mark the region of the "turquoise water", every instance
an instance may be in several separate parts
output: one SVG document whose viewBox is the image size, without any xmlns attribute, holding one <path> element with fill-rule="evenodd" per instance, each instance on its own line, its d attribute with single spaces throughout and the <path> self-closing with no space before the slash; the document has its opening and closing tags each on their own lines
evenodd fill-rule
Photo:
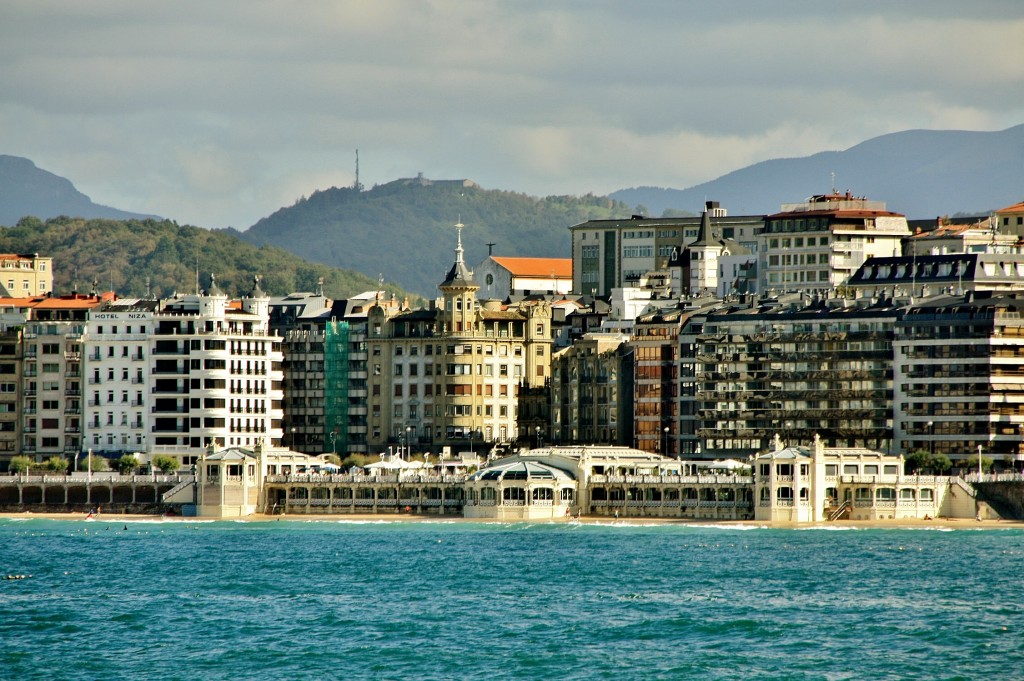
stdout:
<svg viewBox="0 0 1024 681">
<path fill-rule="evenodd" d="M 736 526 L 310 522 L 73 521 L 0 519 L 0 573 L 32 575 L 22 580 L 0 580 L 0 678 L 5 679 L 841 679 L 1021 679 L 1024 675 L 1024 531 L 1017 529 L 782 530 Z"/>
</svg>

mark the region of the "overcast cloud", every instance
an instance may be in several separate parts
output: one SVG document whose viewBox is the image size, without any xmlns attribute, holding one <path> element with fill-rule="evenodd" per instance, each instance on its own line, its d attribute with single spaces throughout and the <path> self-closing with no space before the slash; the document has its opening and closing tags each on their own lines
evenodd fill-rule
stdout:
<svg viewBox="0 0 1024 681">
<path fill-rule="evenodd" d="M 1024 122 L 1024 2 L 939 0 L 897 2 L 610 0 L 470 2 L 449 0 L 277 1 L 2 0 L 0 9 L 0 153 L 27 157 L 45 169 L 68 178 L 95 202 L 208 227 L 246 226 L 318 188 L 352 185 L 357 147 L 364 186 L 422 173 L 434 179 L 471 178 L 483 186 L 538 195 L 604 193 L 641 184 L 685 188 L 758 161 L 843 149 L 878 135 L 909 129 L 1001 130 Z"/>
</svg>

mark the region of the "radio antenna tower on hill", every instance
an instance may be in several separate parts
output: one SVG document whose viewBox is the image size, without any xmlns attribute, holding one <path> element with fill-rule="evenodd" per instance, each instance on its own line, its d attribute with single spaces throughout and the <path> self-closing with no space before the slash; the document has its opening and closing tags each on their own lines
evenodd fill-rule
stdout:
<svg viewBox="0 0 1024 681">
<path fill-rule="evenodd" d="M 361 192 L 363 188 L 360 182 L 359 175 L 360 177 L 359 164 L 359 152 L 357 148 L 355 151 L 355 179 L 353 187 L 357 192 Z"/>
</svg>

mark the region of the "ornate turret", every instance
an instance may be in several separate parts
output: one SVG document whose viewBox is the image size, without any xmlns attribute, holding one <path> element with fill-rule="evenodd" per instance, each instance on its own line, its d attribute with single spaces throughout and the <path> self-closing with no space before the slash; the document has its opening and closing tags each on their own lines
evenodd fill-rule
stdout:
<svg viewBox="0 0 1024 681">
<path fill-rule="evenodd" d="M 477 314 L 476 307 L 476 295 L 481 287 L 473 281 L 473 274 L 464 263 L 461 235 L 464 225 L 460 222 L 455 225 L 458 234 L 455 261 L 439 288 L 443 296 L 443 320 L 445 331 L 450 334 L 465 334 L 472 333 L 476 326 Z"/>
<path fill-rule="evenodd" d="M 260 279 L 259 275 L 253 275 L 253 286 L 249 294 L 242 301 L 242 310 L 261 317 L 269 317 L 269 297 L 260 286 Z"/>
<path fill-rule="evenodd" d="M 465 287 L 471 287 L 478 291 L 479 286 L 472 281 L 473 272 L 465 265 L 463 257 L 464 252 L 461 240 L 461 232 L 465 225 L 460 222 L 455 225 L 457 232 L 457 246 L 455 250 L 456 256 L 455 262 L 449 271 L 439 288 L 452 287 L 460 288 Z"/>
</svg>

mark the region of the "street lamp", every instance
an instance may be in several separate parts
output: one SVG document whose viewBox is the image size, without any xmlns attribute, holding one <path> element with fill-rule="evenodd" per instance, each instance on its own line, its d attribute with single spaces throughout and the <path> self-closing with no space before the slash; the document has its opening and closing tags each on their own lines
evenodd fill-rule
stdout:
<svg viewBox="0 0 1024 681">
<path fill-rule="evenodd" d="M 406 426 L 405 432 L 406 436 L 405 441 L 405 459 L 410 461 L 411 457 L 410 442 L 411 434 L 413 430 L 413 426 L 409 425 L 410 426 Z"/>
<path fill-rule="evenodd" d="M 670 427 L 666 425 L 663 429 L 664 437 L 664 442 L 662 450 L 662 454 L 667 456 L 669 453 L 669 445 L 668 447 Z"/>
<path fill-rule="evenodd" d="M 337 432 L 333 430 L 329 435 L 330 440 L 332 445 L 332 455 L 336 456 L 336 442 Z"/>
<path fill-rule="evenodd" d="M 542 437 L 541 428 L 539 425 L 535 427 L 536 439 L 538 450 L 542 445 Z"/>
<path fill-rule="evenodd" d="M 290 435 L 290 449 L 294 449 L 295 445 L 295 441 L 296 437 L 295 436 L 297 429 L 294 425 L 289 429 Z"/>
<path fill-rule="evenodd" d="M 934 439 L 934 421 L 928 421 L 927 425 L 929 429 L 929 450 L 931 455 L 934 455 L 935 444 Z"/>
</svg>

